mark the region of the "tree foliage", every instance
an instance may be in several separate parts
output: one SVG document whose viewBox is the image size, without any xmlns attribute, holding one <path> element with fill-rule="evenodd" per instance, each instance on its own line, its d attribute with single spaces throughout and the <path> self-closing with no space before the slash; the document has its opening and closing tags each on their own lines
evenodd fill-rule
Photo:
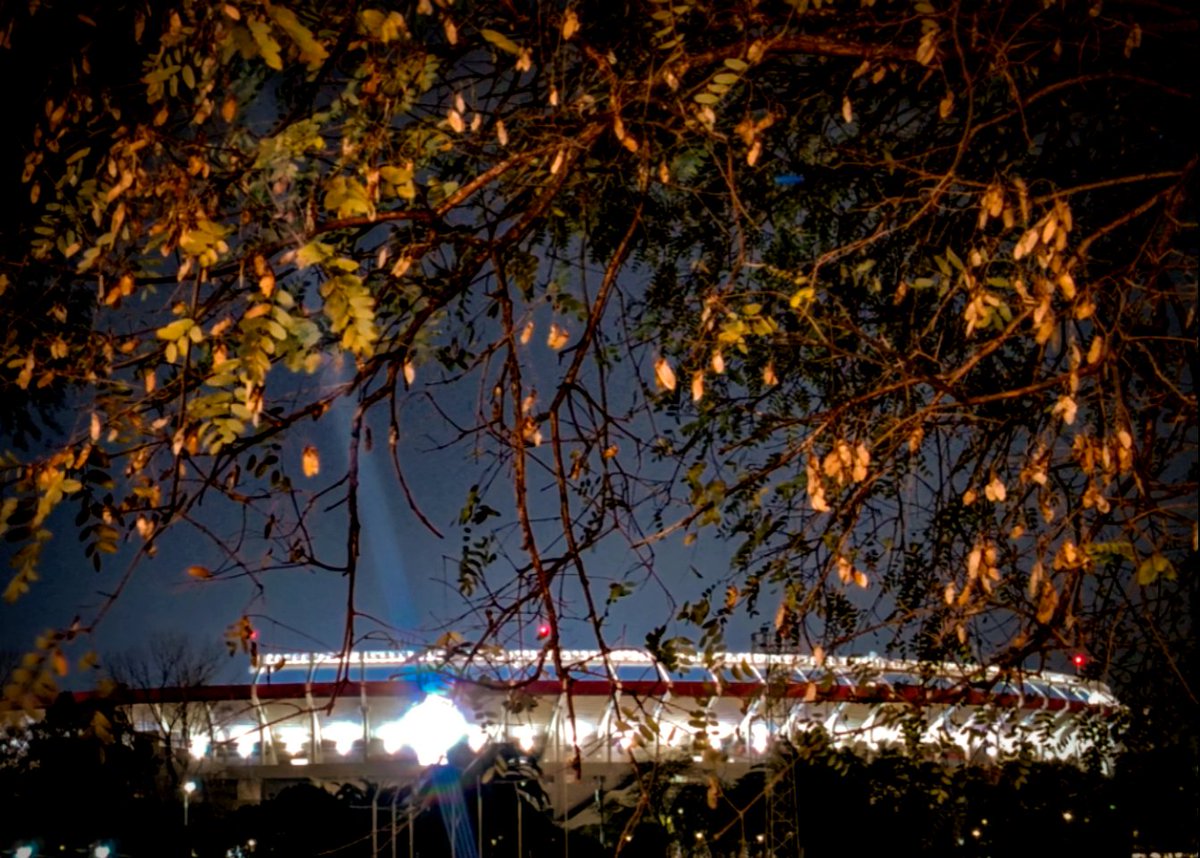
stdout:
<svg viewBox="0 0 1200 858">
<path fill-rule="evenodd" d="M 21 218 L 8 229 L 0 299 L 6 319 L 0 375 L 12 448 L 4 454 L 0 528 L 13 548 L 5 598 L 16 601 L 48 573 L 40 561 L 51 541 L 76 531 L 97 570 L 126 546 L 148 562 L 167 532 L 189 528 L 224 552 L 220 567 L 186 570 L 199 579 L 305 566 L 347 575 L 346 646 L 356 643 L 365 623 L 354 589 L 361 548 L 361 470 L 385 467 L 422 521 L 420 488 L 404 479 L 417 417 L 442 416 L 441 442 L 476 466 L 463 515 L 460 640 L 500 644 L 531 614 L 549 623 L 548 659 L 560 660 L 564 617 L 578 618 L 603 644 L 607 605 L 654 584 L 656 550 L 668 541 L 723 540 L 737 547 L 732 569 L 713 571 L 677 612 L 696 629 L 685 643 L 661 629 L 649 638 L 663 657 L 682 645 L 715 652 L 731 616 L 763 610 L 783 637 L 822 652 L 868 638 L 902 654 L 1018 666 L 1065 647 L 1088 647 L 1102 663 L 1153 651 L 1195 704 L 1155 612 L 1196 587 L 1195 146 L 1186 122 L 1196 92 L 1182 70 L 1196 43 L 1187 12 L 1152 3 L 675 2 L 288 4 L 186 0 L 175 4 L 97 3 L 85 13 L 46 2 L 5 21 L 13 51 L 49 20 L 72 20 L 73 46 L 44 89 L 26 134 Z M 17 702 L 64 670 L 63 648 L 96 618 L 46 637 L 7 695 Z M 290 440 L 303 420 L 337 422 L 348 467 L 331 474 L 319 447 Z M 317 544 L 310 518 L 330 507 L 345 519 L 344 545 Z M 229 503 L 242 523 L 234 537 L 208 529 L 201 507 Z M 593 567 L 620 552 L 630 559 L 615 582 Z M 231 643 L 251 648 L 252 623 L 231 617 Z"/>
</svg>

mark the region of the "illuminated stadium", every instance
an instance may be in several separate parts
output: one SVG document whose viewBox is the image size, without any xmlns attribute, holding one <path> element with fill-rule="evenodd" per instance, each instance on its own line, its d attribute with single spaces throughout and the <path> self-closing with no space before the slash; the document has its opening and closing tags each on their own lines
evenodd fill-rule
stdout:
<svg viewBox="0 0 1200 858">
<path fill-rule="evenodd" d="M 558 817 L 586 804 L 597 784 L 620 784 L 634 761 L 685 759 L 733 779 L 766 760 L 777 740 L 823 729 L 836 745 L 869 754 L 915 742 L 940 759 L 985 763 L 1022 753 L 1034 759 L 1080 761 L 1119 705 L 1103 683 L 1059 673 L 1007 675 L 952 666 L 869 658 L 815 658 L 800 654 L 724 653 L 707 666 L 691 660 L 668 668 L 641 650 L 563 651 L 566 682 L 556 674 L 545 650 L 481 650 L 472 653 L 369 651 L 350 655 L 304 653 L 268 655 L 258 659 L 247 684 L 130 691 L 133 726 L 148 733 L 172 733 L 172 747 L 187 748 L 189 769 L 210 784 L 224 783 L 229 797 L 241 802 L 257 802 L 298 781 L 408 783 L 454 747 L 459 755 L 505 744 L 538 761 Z"/>
</svg>

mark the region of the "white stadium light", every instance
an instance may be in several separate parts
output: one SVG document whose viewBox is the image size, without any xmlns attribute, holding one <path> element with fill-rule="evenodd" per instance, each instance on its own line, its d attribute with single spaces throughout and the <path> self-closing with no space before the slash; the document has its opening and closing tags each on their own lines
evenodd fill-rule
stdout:
<svg viewBox="0 0 1200 858">
<path fill-rule="evenodd" d="M 258 741 L 258 735 L 254 728 L 246 728 L 246 732 L 242 733 L 235 738 L 235 744 L 238 756 L 243 759 L 249 759 L 253 754 Z"/>
<path fill-rule="evenodd" d="M 536 732 L 534 726 L 530 724 L 525 724 L 517 727 L 513 732 L 515 738 L 520 749 L 525 752 L 529 752 L 534 749 L 536 741 Z"/>
<path fill-rule="evenodd" d="M 406 744 L 403 726 L 400 721 L 392 721 L 381 724 L 375 731 L 375 736 L 381 740 L 385 754 L 393 754 L 400 750 Z"/>
<path fill-rule="evenodd" d="M 355 742 L 363 737 L 362 727 L 355 723 L 347 721 L 337 721 L 322 727 L 322 736 L 334 742 L 337 753 L 343 756 L 349 755 Z"/>
<path fill-rule="evenodd" d="M 279 737 L 284 746 L 285 751 L 291 756 L 299 755 L 304 749 L 309 739 L 309 734 L 306 728 L 294 725 L 288 725 L 279 729 Z"/>
<path fill-rule="evenodd" d="M 201 759 L 207 754 L 209 743 L 209 739 L 207 735 L 203 734 L 193 734 L 190 739 L 188 745 L 191 756 L 196 759 Z"/>
<path fill-rule="evenodd" d="M 403 742 L 414 750 L 421 765 L 431 765 L 441 762 L 449 750 L 468 735 L 470 725 L 461 713 L 449 699 L 440 695 L 429 695 L 405 714 L 398 723 Z"/>
<path fill-rule="evenodd" d="M 767 725 L 760 721 L 755 721 L 751 726 L 750 730 L 751 746 L 754 752 L 758 754 L 762 754 L 766 752 L 770 741 L 770 731 Z"/>
</svg>

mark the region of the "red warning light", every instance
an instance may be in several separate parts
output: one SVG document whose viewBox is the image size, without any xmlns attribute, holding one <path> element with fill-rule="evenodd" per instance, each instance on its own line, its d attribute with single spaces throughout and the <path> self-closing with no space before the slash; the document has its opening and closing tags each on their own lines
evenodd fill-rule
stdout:
<svg viewBox="0 0 1200 858">
<path fill-rule="evenodd" d="M 539 640 L 543 640 L 549 637 L 551 632 L 551 627 L 549 623 L 542 622 L 537 629 L 537 637 Z"/>
<path fill-rule="evenodd" d="M 1082 653 L 1077 653 L 1072 656 L 1072 662 L 1076 668 L 1081 668 L 1085 666 L 1088 660 L 1086 655 Z"/>
</svg>

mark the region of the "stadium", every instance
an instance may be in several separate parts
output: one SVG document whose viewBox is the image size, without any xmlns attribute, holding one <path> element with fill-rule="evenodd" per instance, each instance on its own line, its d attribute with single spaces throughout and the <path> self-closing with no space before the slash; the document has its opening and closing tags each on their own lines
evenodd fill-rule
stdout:
<svg viewBox="0 0 1200 858">
<path fill-rule="evenodd" d="M 685 760 L 724 779 L 734 779 L 767 760 L 777 740 L 822 729 L 835 745 L 869 755 L 891 747 L 917 746 L 932 758 L 984 764 L 1022 754 L 1032 759 L 1080 762 L 1089 753 L 1107 754 L 1108 726 L 1119 704 L 1105 684 L 1082 677 L 1050 672 L 1001 675 L 995 671 L 869 657 L 816 659 L 811 655 L 777 652 L 719 653 L 705 663 L 688 659 L 668 667 L 641 650 L 563 651 L 559 677 L 546 650 L 473 650 L 271 654 L 256 659 L 246 684 L 128 690 L 122 693 L 135 729 L 160 736 L 192 776 L 202 780 L 207 795 L 236 803 L 257 803 L 298 782 L 403 784 L 416 782 L 432 763 L 506 745 L 537 765 L 556 818 L 569 822 L 585 818 L 596 794 L 628 787 L 633 762 Z"/>
</svg>

